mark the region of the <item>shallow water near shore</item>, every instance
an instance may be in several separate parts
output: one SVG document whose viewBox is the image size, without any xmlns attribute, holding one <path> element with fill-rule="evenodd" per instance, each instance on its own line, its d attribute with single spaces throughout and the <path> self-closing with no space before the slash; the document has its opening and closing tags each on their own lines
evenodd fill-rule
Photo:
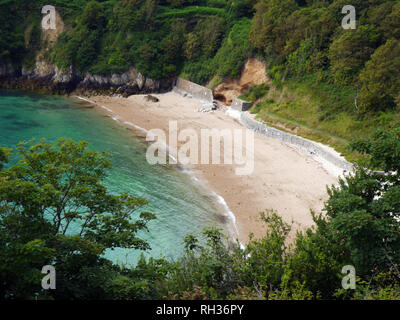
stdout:
<svg viewBox="0 0 400 320">
<path fill-rule="evenodd" d="M 60 137 L 70 138 L 76 141 L 84 140 L 89 142 L 89 148 L 112 153 L 113 168 L 105 182 L 111 192 L 119 193 L 127 192 L 139 197 L 145 197 L 150 203 L 142 210 L 153 212 L 158 218 L 148 224 L 150 233 L 142 232 L 138 235 L 149 242 L 152 250 L 144 253 L 146 256 L 176 258 L 182 253 L 184 236 L 189 233 L 197 235 L 206 227 L 214 225 L 226 230 L 221 209 L 215 202 L 212 195 L 195 183 L 190 175 L 177 169 L 176 166 L 160 165 L 152 166 L 147 163 L 145 155 L 147 146 L 145 142 L 134 134 L 111 119 L 92 109 L 86 108 L 70 99 L 64 97 L 34 94 L 0 90 L 0 146 L 15 147 L 18 142 L 33 139 L 46 138 L 48 142 L 54 143 Z M 106 253 L 106 257 L 118 263 L 134 264 L 142 252 L 128 249 L 115 249 Z"/>
</svg>

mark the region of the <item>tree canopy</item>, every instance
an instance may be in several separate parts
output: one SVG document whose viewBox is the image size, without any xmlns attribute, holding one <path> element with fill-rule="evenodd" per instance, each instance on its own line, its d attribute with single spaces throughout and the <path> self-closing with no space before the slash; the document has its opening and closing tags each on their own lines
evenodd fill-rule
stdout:
<svg viewBox="0 0 400 320">
<path fill-rule="evenodd" d="M 22 142 L 18 147 L 19 162 L 0 171 L 0 243 L 1 297 L 26 298 L 41 293 L 41 268 L 45 265 L 54 265 L 59 275 L 60 288 L 55 295 L 59 297 L 78 297 L 81 293 L 74 291 L 74 285 L 82 290 L 82 284 L 76 283 L 79 279 L 89 277 L 81 281 L 89 281 L 91 268 L 96 268 L 97 272 L 111 263 L 102 257 L 106 249 L 125 248 L 144 250 L 150 249 L 148 243 L 136 236 L 140 230 L 147 230 L 147 223 L 156 216 L 141 209 L 147 203 L 145 199 L 126 194 L 110 194 L 102 182 L 111 166 L 109 154 L 88 150 L 86 141 L 77 143 L 61 138 L 55 145 L 43 141 L 32 146 Z M 6 161 L 3 151 L 1 161 Z"/>
</svg>

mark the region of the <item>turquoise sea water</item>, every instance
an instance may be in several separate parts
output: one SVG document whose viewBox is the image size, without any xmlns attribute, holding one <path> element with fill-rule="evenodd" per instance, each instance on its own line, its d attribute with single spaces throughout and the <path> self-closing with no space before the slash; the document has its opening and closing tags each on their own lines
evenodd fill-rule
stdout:
<svg viewBox="0 0 400 320">
<path fill-rule="evenodd" d="M 110 152 L 113 156 L 113 169 L 105 182 L 111 191 L 117 193 L 128 192 L 138 197 L 144 197 L 149 200 L 149 205 L 145 209 L 156 214 L 157 219 L 149 223 L 150 233 L 139 234 L 150 243 L 152 250 L 144 254 L 156 257 L 164 256 L 168 258 L 176 258 L 181 254 L 183 247 L 183 238 L 187 233 L 199 234 L 205 226 L 215 225 L 225 229 L 221 213 L 222 209 L 217 205 L 213 196 L 207 193 L 197 184 L 193 180 L 190 175 L 179 170 L 175 167 L 158 165 L 152 166 L 147 163 L 145 156 L 147 146 L 143 140 L 132 132 L 121 126 L 113 120 L 92 109 L 84 108 L 70 99 L 62 97 L 0 90 L 0 146 L 15 147 L 18 142 L 27 141 L 33 138 L 39 139 L 43 137 L 50 142 L 54 142 L 61 137 L 71 138 L 76 141 L 85 140 L 89 142 L 89 147 L 96 150 Z M 140 255 L 140 251 L 121 249 L 107 252 L 107 257 L 116 262 L 134 264 Z"/>
</svg>

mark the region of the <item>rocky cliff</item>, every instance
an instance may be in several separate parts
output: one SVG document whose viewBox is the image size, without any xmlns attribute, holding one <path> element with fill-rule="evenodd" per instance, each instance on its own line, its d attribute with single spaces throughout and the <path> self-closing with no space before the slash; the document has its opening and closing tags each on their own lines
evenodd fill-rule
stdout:
<svg viewBox="0 0 400 320">
<path fill-rule="evenodd" d="M 72 66 L 65 70 L 61 70 L 54 65 L 50 65 L 37 61 L 34 70 L 28 70 L 14 67 L 10 64 L 0 65 L 0 87 L 11 89 L 16 89 L 34 91 L 56 94 L 69 94 L 73 93 L 84 95 L 115 94 L 119 94 L 126 97 L 133 94 L 146 93 L 165 92 L 172 89 L 176 81 L 175 79 L 154 80 L 146 77 L 139 72 L 133 67 L 124 73 L 120 74 L 114 74 L 110 76 L 96 75 L 88 73 L 82 73 L 72 67 Z"/>
<path fill-rule="evenodd" d="M 57 19 L 57 25 L 56 29 L 41 30 L 41 48 L 36 53 L 33 67 L 29 69 L 20 66 L 15 68 L 11 63 L 0 65 L 0 88 L 16 89 L 56 94 L 69 94 L 74 93 L 82 95 L 95 95 L 104 94 L 108 95 L 119 94 L 125 97 L 133 94 L 166 92 L 172 89 L 177 79 L 154 80 L 144 76 L 133 67 L 121 74 L 113 74 L 109 76 L 99 75 L 87 73 L 82 73 L 71 66 L 68 68 L 61 70 L 54 64 L 49 61 L 49 53 L 53 50 L 59 36 L 65 29 L 64 23 L 60 15 L 56 11 Z"/>
</svg>

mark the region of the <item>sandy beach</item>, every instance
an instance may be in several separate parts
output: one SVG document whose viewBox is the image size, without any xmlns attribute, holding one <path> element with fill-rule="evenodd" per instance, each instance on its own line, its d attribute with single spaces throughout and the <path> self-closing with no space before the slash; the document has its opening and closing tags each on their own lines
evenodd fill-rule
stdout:
<svg viewBox="0 0 400 320">
<path fill-rule="evenodd" d="M 259 212 L 268 209 L 273 209 L 288 222 L 294 221 L 294 230 L 303 229 L 313 224 L 310 209 L 320 212 L 327 197 L 326 186 L 337 183 L 337 174 L 316 160 L 307 152 L 281 142 L 255 134 L 254 147 L 254 170 L 251 175 L 239 176 L 235 174 L 236 165 L 191 165 L 189 168 L 204 186 L 224 198 L 229 208 L 235 215 L 239 241 L 245 244 L 251 232 L 258 238 L 265 233 L 265 225 L 260 221 Z M 147 130 L 156 129 L 161 129 L 168 133 L 170 120 L 177 120 L 178 130 L 189 128 L 199 130 L 203 128 L 228 129 L 244 129 L 239 121 L 228 115 L 222 110 L 210 112 L 198 112 L 204 103 L 195 99 L 184 97 L 174 91 L 164 94 L 154 94 L 160 102 L 150 102 L 146 100 L 144 95 L 136 95 L 126 98 L 99 96 L 88 98 L 96 103 L 99 110 L 118 119 L 122 123 L 130 123 Z M 145 136 L 144 132 L 140 133 Z"/>
</svg>

